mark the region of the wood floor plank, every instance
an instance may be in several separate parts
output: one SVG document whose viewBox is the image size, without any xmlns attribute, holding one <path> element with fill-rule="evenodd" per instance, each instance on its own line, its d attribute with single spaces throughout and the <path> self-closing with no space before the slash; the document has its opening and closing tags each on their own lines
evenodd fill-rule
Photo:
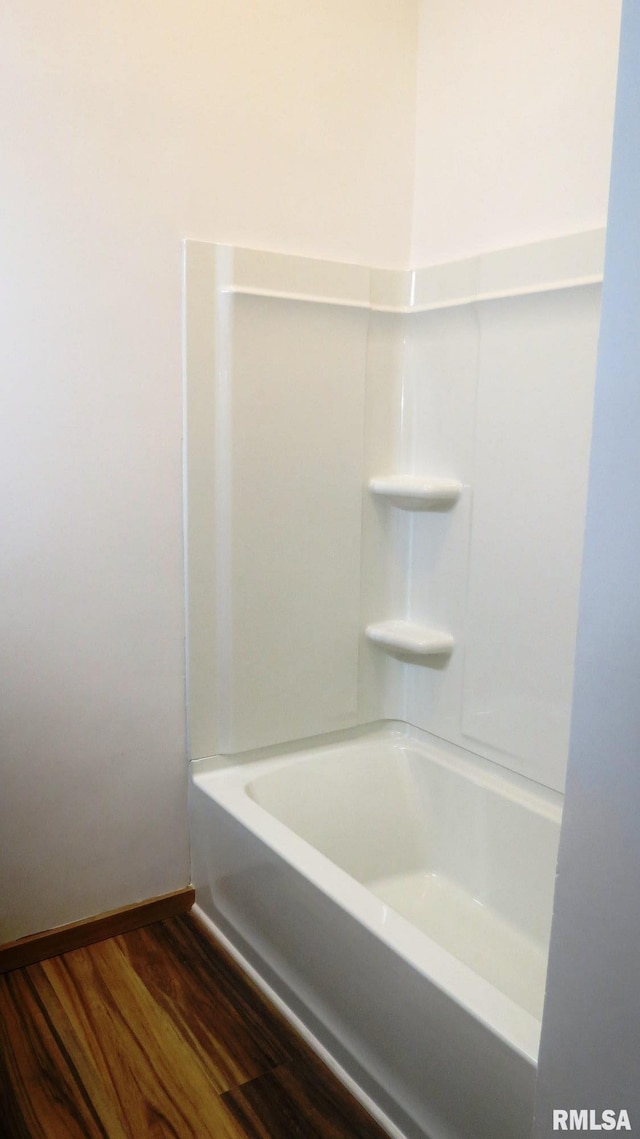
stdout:
<svg viewBox="0 0 640 1139">
<path fill-rule="evenodd" d="M 29 969 L 42 971 L 58 1000 L 61 1013 L 70 1024 L 82 1047 L 89 1056 L 118 1115 L 120 1125 L 128 1139 L 140 1139 L 147 1136 L 180 1139 L 244 1139 L 244 1133 L 218 1095 L 209 1074 L 164 1010 L 157 1004 L 140 979 L 128 966 L 115 938 L 50 960 Z"/>
<path fill-rule="evenodd" d="M 86 1048 L 84 1040 L 79 1037 L 46 972 L 39 963 L 29 967 L 28 976 L 39 999 L 47 1011 L 47 1015 L 70 1059 L 85 1095 L 91 1103 L 107 1134 L 110 1139 L 128 1139 L 128 1133 L 122 1119 L 118 1104 L 113 1097 L 109 1086 L 104 1080 L 91 1054 Z"/>
<path fill-rule="evenodd" d="M 382 1131 L 264 998 L 223 949 L 187 914 L 0 976 L 0 1139 L 385 1139 Z"/>
<path fill-rule="evenodd" d="M 378 1125 L 335 1079 L 319 1061 L 314 1064 L 304 1063 L 298 1066 L 285 1065 L 225 1094 L 223 1098 L 241 1126 L 248 1139 L 389 1139 Z"/>
<path fill-rule="evenodd" d="M 281 1064 L 292 1056 L 295 1044 L 287 1027 L 275 1017 L 265 1016 L 265 1006 L 255 989 L 226 956 L 219 951 L 213 952 L 210 942 L 203 938 L 193 920 L 186 917 L 159 923 L 149 928 L 137 930 L 117 938 L 118 945 L 145 986 L 201 1058 L 218 1090 L 223 1091 L 243 1083 Z"/>
<path fill-rule="evenodd" d="M 106 1130 L 86 1092 L 81 1078 L 44 1005 L 24 969 L 0 977 L 0 1135 L 7 1139 L 51 1139 L 58 1136 L 68 1139 L 112 1139 L 111 1134 Z M 118 1139 L 118 1132 L 113 1132 L 114 1139 Z"/>
</svg>

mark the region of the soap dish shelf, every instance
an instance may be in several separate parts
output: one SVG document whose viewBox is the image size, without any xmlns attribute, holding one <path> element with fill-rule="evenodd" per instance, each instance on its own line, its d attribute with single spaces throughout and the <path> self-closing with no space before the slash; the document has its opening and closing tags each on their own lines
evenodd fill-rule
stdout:
<svg viewBox="0 0 640 1139">
<path fill-rule="evenodd" d="M 451 507 L 458 499 L 462 490 L 462 484 L 455 479 L 408 475 L 389 475 L 372 477 L 368 484 L 370 493 L 388 498 L 398 507 L 413 510 L 441 509 Z"/>
<path fill-rule="evenodd" d="M 446 631 L 403 620 L 387 620 L 370 624 L 366 627 L 365 634 L 368 639 L 390 653 L 400 653 L 421 658 L 431 656 L 450 655 L 454 646 L 454 637 Z"/>
</svg>

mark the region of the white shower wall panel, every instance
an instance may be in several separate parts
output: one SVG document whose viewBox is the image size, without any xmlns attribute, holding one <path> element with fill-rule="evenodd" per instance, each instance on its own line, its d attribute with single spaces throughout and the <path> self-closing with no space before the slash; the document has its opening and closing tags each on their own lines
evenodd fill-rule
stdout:
<svg viewBox="0 0 640 1139">
<path fill-rule="evenodd" d="M 403 428 L 407 418 L 403 416 L 403 368 L 407 322 L 412 318 L 394 313 L 371 312 L 369 322 L 364 430 L 364 462 L 362 476 L 362 562 L 359 664 L 359 722 L 366 723 L 382 719 L 403 718 L 406 665 L 394 657 L 382 652 L 365 637 L 364 631 L 370 623 L 404 612 L 407 603 L 409 572 L 408 516 L 402 511 L 395 510 L 369 492 L 368 481 L 383 472 L 401 470 L 404 459 Z"/>
<path fill-rule="evenodd" d="M 451 629 L 458 645 L 445 669 L 408 667 L 407 718 L 413 723 L 557 789 L 563 789 L 567 748 L 599 313 L 599 285 L 582 286 L 489 301 L 415 318 L 407 347 L 406 368 L 413 409 L 412 462 L 417 469 L 435 461 L 439 471 L 447 457 L 466 488 L 454 512 L 427 519 L 417 515 L 411 520 L 410 617 L 420 623 L 429 615 L 435 624 Z"/>
<path fill-rule="evenodd" d="M 191 758 L 238 751 L 348 727 L 357 722 L 361 560 L 360 552 L 365 384 L 367 349 L 369 270 L 362 268 L 192 241 L 185 246 L 185 435 L 189 728 Z"/>
<path fill-rule="evenodd" d="M 231 349 L 233 384 L 231 407 L 229 578 L 228 713 L 226 750 L 237 751 L 347 727 L 357 723 L 358 644 L 360 615 L 360 533 L 367 314 L 356 309 L 268 297 L 234 297 Z"/>
<path fill-rule="evenodd" d="M 476 487 L 469 576 L 467 642 L 463 696 L 463 733 L 484 742 L 520 759 L 523 772 L 559 789 L 564 788 L 570 714 L 600 304 L 600 286 L 535 297 L 483 305 L 474 478 Z"/>
</svg>

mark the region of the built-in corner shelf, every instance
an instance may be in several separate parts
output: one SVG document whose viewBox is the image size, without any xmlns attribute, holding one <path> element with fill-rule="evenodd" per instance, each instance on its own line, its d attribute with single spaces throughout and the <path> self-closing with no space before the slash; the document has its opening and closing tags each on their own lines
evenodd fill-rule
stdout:
<svg viewBox="0 0 640 1139">
<path fill-rule="evenodd" d="M 420 510 L 435 509 L 447 509 L 457 501 L 462 489 L 462 484 L 455 479 L 398 474 L 375 477 L 370 480 L 368 485 L 371 493 L 389 498 L 396 505 L 404 509 Z"/>
<path fill-rule="evenodd" d="M 450 654 L 454 646 L 454 638 L 449 632 L 402 620 L 388 620 L 368 625 L 365 631 L 367 638 L 387 651 L 406 654 L 419 657 Z"/>
</svg>

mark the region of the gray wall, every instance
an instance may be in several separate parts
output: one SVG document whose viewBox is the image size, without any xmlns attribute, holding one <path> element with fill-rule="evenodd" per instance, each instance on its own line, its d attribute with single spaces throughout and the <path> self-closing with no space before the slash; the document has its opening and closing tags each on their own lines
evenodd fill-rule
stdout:
<svg viewBox="0 0 640 1139">
<path fill-rule="evenodd" d="M 552 1135 L 552 1108 L 627 1109 L 634 1132 L 640 1132 L 640 67 L 640 2 L 625 0 L 615 125 L 609 225 L 577 651 L 570 756 L 541 1047 L 534 1137 Z"/>
</svg>

